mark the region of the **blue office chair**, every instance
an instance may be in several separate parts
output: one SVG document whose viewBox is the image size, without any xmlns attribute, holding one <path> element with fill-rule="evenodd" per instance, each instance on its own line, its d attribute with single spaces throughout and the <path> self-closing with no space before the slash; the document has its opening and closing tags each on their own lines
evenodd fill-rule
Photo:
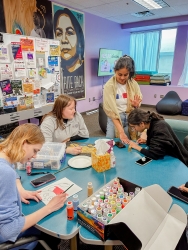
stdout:
<svg viewBox="0 0 188 250">
<path fill-rule="evenodd" d="M 12 243 L 14 242 L 9 242 L 1 243 L 0 245 L 0 249 L 3 250 L 7 250 L 12 249 L 17 247 L 21 247 L 19 248 L 20 250 L 23 248 L 20 248 L 26 244 L 36 241 L 37 241 L 42 245 L 44 249 L 48 250 L 52 250 L 46 243 L 44 240 L 37 236 L 27 236 L 29 237 L 25 237 L 19 238 L 16 242 Z"/>
</svg>

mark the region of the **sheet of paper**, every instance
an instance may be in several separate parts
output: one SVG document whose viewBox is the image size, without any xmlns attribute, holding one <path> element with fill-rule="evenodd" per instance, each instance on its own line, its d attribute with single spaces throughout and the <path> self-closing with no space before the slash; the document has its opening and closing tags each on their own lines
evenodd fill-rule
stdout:
<svg viewBox="0 0 188 250">
<path fill-rule="evenodd" d="M 42 199 L 42 201 L 46 206 L 52 198 L 61 193 L 68 188 L 73 184 L 75 184 L 65 193 L 68 194 L 67 198 L 68 198 L 73 195 L 81 191 L 83 189 L 77 185 L 65 177 L 66 178 L 63 178 L 58 181 L 54 182 L 51 184 L 41 189 L 40 190 L 40 195 Z"/>
</svg>

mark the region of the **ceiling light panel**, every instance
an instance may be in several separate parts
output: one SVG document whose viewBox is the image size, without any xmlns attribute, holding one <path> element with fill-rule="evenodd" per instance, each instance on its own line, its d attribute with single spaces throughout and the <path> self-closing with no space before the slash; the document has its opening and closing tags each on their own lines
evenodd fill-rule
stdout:
<svg viewBox="0 0 188 250">
<path fill-rule="evenodd" d="M 166 7 L 170 6 L 168 5 L 162 0 L 154 0 L 156 1 L 152 0 L 132 0 L 135 2 L 139 4 L 148 9 L 158 9 Z"/>
</svg>

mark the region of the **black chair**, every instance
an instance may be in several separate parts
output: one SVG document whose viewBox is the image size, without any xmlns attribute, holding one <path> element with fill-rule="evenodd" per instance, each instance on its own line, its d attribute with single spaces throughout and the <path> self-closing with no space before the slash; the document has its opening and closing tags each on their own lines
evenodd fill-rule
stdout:
<svg viewBox="0 0 188 250">
<path fill-rule="evenodd" d="M 46 243 L 44 240 L 37 236 L 27 236 L 29 237 L 25 237 L 19 238 L 16 242 L 12 243 L 14 242 L 9 242 L 1 243 L 0 246 L 0 250 L 5 250 L 12 249 L 20 246 L 20 250 L 22 249 L 21 246 L 26 245 L 24 244 L 30 243 L 36 241 L 37 241 L 42 245 L 44 249 L 48 250 L 52 250 Z"/>
<path fill-rule="evenodd" d="M 163 98 L 163 99 L 158 102 L 156 106 L 156 109 L 159 114 L 172 115 L 174 115 L 181 114 L 182 108 L 182 101 L 179 96 L 175 91 L 169 91 Z"/>
<path fill-rule="evenodd" d="M 99 106 L 99 124 L 102 131 L 106 134 L 107 120 L 107 116 L 103 109 L 103 103 L 100 103 Z"/>
</svg>

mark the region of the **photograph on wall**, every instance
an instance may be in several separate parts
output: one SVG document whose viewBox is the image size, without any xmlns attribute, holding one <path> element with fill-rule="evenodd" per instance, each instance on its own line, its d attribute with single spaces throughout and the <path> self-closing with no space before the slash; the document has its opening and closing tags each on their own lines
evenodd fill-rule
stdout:
<svg viewBox="0 0 188 250">
<path fill-rule="evenodd" d="M 52 6 L 50 1 L 42 0 L 31 0 L 27 1 L 23 0 L 18 0 L 14 1 L 10 0 L 3 0 L 4 4 L 4 11 L 6 27 L 6 32 L 8 33 L 38 37 L 45 38 L 53 38 L 53 34 L 52 13 Z"/>
<path fill-rule="evenodd" d="M 3 4 L 3 0 L 0 0 L 0 32 L 1 32 L 5 33 L 6 31 L 5 20 L 4 11 Z"/>
<path fill-rule="evenodd" d="M 63 92 L 70 95 L 75 97 L 77 99 L 85 99 L 85 88 L 84 65 L 84 17 L 83 13 L 52 3 L 53 18 L 54 22 L 53 24 L 54 32 L 54 39 L 59 40 L 60 42 L 60 52 L 61 60 L 62 76 Z"/>
</svg>

